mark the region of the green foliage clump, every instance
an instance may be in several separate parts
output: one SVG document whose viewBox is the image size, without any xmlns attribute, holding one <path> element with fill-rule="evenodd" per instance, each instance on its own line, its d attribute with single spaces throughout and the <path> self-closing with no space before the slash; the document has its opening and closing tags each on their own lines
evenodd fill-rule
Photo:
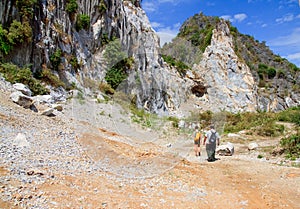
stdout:
<svg viewBox="0 0 300 209">
<path fill-rule="evenodd" d="M 62 50 L 61 49 L 57 49 L 50 57 L 50 61 L 52 65 L 54 70 L 58 70 L 58 68 L 61 62 L 62 52 Z"/>
<path fill-rule="evenodd" d="M 257 128 L 256 129 L 257 134 L 261 136 L 271 136 L 273 137 L 278 136 L 284 132 L 284 125 L 278 124 L 275 123 L 277 122 L 271 119 L 267 122 L 262 124 L 262 125 Z"/>
<path fill-rule="evenodd" d="M 9 31 L 7 35 L 7 38 L 10 44 L 12 44 L 12 45 L 21 43 L 26 42 L 30 42 L 32 39 L 32 29 L 29 24 L 28 22 L 21 23 L 21 22 L 14 20 L 10 26 Z"/>
<path fill-rule="evenodd" d="M 76 13 L 78 8 L 78 4 L 77 4 L 76 0 L 69 0 L 66 5 L 66 11 L 71 14 L 74 13 Z"/>
<path fill-rule="evenodd" d="M 177 70 L 181 76 L 185 76 L 187 71 L 189 68 L 186 64 L 181 61 L 179 61 L 168 55 L 162 55 L 163 58 L 165 62 L 167 62 L 170 66 L 174 66 Z"/>
<path fill-rule="evenodd" d="M 117 88 L 122 82 L 124 80 L 128 77 L 127 76 L 126 72 L 123 71 L 123 69 L 112 67 L 114 68 L 109 69 L 106 74 L 105 79 L 108 84 L 114 89 L 118 89 Z"/>
<path fill-rule="evenodd" d="M 34 95 L 40 95 L 49 93 L 49 90 L 44 87 L 39 80 L 35 79 L 32 74 L 31 70 L 28 68 L 20 68 L 17 66 L 13 64 L 7 63 L 5 63 L 0 65 L 0 71 L 3 75 L 6 80 L 12 83 L 22 83 L 26 85 L 27 85 Z"/>
<path fill-rule="evenodd" d="M 214 26 L 221 20 L 217 17 L 206 17 L 201 13 L 195 15 L 186 22 L 184 24 L 180 30 L 178 37 L 184 38 L 185 39 L 191 42 L 194 46 L 198 46 L 201 51 L 204 52 L 207 46 L 211 44 L 211 40 L 213 32 Z"/>
<path fill-rule="evenodd" d="M 179 123 L 179 119 L 176 117 L 171 116 L 167 118 L 168 120 L 172 122 L 172 126 L 175 128 L 178 128 Z"/>
<path fill-rule="evenodd" d="M 102 33 L 101 36 L 100 41 L 102 46 L 103 46 L 109 43 L 110 41 L 107 34 L 106 33 Z"/>
<path fill-rule="evenodd" d="M 80 68 L 80 66 L 78 62 L 77 57 L 74 55 L 72 55 L 70 59 L 70 63 L 72 67 L 76 70 Z"/>
<path fill-rule="evenodd" d="M 0 27 L 0 52 L 4 54 L 5 55 L 7 55 L 11 49 L 12 48 L 12 44 L 8 41 L 7 36 L 8 33 L 7 30 L 3 29 L 1 24 Z"/>
<path fill-rule="evenodd" d="M 143 127 L 150 128 L 157 128 L 157 124 L 160 120 L 156 114 L 153 114 L 148 112 L 143 109 L 139 109 L 137 108 L 133 105 L 130 106 L 130 107 L 132 115 L 131 118 L 132 122 L 139 124 Z M 158 128 L 160 128 L 159 126 Z"/>
<path fill-rule="evenodd" d="M 102 15 L 107 9 L 107 6 L 104 0 L 100 0 L 99 7 L 98 5 L 99 11 Z"/>
<path fill-rule="evenodd" d="M 281 139 L 280 144 L 284 149 L 285 151 L 286 157 L 292 159 L 299 158 L 300 156 L 300 128 L 299 130 L 300 124 L 300 106 L 296 107 L 293 107 L 279 113 L 278 114 L 278 120 L 280 121 L 293 123 L 297 125 L 297 131 L 296 133 L 291 135 L 292 136 L 285 137 Z"/>
<path fill-rule="evenodd" d="M 227 115 L 226 123 L 224 128 L 224 132 L 229 133 L 233 133 L 238 132 L 242 130 L 248 130 L 254 127 L 258 127 L 260 128 L 256 128 L 258 132 L 258 134 L 263 135 L 267 135 L 268 137 L 271 133 L 271 135 L 275 133 L 276 132 L 271 130 L 277 130 L 277 129 L 281 130 L 281 128 L 277 127 L 276 124 L 272 123 L 275 119 L 274 120 L 274 115 L 271 113 L 264 113 L 266 112 L 258 113 L 254 113 L 247 112 L 243 113 L 239 113 L 235 114 L 229 113 Z"/>
<path fill-rule="evenodd" d="M 236 27 L 235 27 L 230 24 L 229 23 L 230 27 L 229 25 L 230 31 L 230 32 L 235 38 L 238 34 L 238 31 Z"/>
<path fill-rule="evenodd" d="M 25 21 L 22 23 L 18 21 L 14 20 L 13 21 L 8 29 L 9 30 L 4 29 L 1 24 L 0 27 L 0 50 L 1 54 L 8 55 L 15 45 L 24 43 L 28 43 L 32 41 L 32 29 L 28 21 Z"/>
<path fill-rule="evenodd" d="M 258 66 L 258 72 L 257 70 L 260 79 L 263 80 L 267 77 L 268 79 L 272 79 L 276 76 L 277 72 L 275 68 L 267 66 L 266 64 L 260 63 Z"/>
<path fill-rule="evenodd" d="M 300 126 L 300 108 L 299 106 L 297 107 L 293 107 L 278 113 L 278 119 L 279 121 L 295 123 L 296 125 Z"/>
<path fill-rule="evenodd" d="M 24 19 L 28 19 L 32 18 L 34 10 L 33 11 L 33 7 L 37 2 L 37 0 L 17 0 L 16 3 L 16 5 L 20 13 L 23 17 Z"/>
<path fill-rule="evenodd" d="M 109 69 L 107 70 L 105 78 L 106 82 L 114 89 L 118 89 L 117 88 L 128 76 L 128 71 L 133 68 L 134 62 L 134 61 L 133 57 L 127 57 L 125 53 L 121 50 L 121 45 L 119 41 L 118 40 L 114 40 L 109 43 L 106 47 L 104 55 L 105 59 L 106 58 Z"/>
<path fill-rule="evenodd" d="M 76 30 L 79 31 L 83 29 L 86 30 L 88 30 L 90 26 L 90 16 L 85 14 L 79 14 L 77 17 L 76 26 Z"/>
<path fill-rule="evenodd" d="M 291 63 L 289 63 L 289 67 L 295 72 L 300 71 L 300 67 L 299 69 L 295 64 Z"/>
<path fill-rule="evenodd" d="M 55 75 L 52 73 L 50 69 L 45 68 L 45 69 L 42 70 L 40 77 L 41 80 L 50 85 L 54 87 L 61 87 L 65 88 L 66 87 L 64 83 Z"/>
<path fill-rule="evenodd" d="M 298 133 L 285 138 L 281 139 L 280 144 L 284 149 L 285 151 L 286 157 L 291 159 L 295 159 L 300 157 L 300 135 L 298 130 Z"/>
</svg>

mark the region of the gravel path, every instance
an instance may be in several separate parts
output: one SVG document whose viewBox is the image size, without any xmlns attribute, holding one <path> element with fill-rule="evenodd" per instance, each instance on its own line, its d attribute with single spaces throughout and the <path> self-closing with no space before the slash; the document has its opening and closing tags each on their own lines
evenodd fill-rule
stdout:
<svg viewBox="0 0 300 209">
<path fill-rule="evenodd" d="M 47 117 L 23 108 L 9 101 L 9 94 L 12 90 L 11 86 L 0 79 L 0 195 L 0 208 L 30 208 L 34 209 L 69 208 L 211 208 L 298 208 L 300 191 L 293 186 L 300 183 L 300 173 L 298 168 L 279 167 L 266 161 L 259 160 L 256 153 L 250 156 L 244 155 L 238 155 L 231 158 L 223 157 L 218 161 L 212 164 L 207 163 L 205 150 L 202 146 L 202 157 L 194 157 L 192 141 L 187 136 L 169 132 L 168 126 L 162 126 L 156 131 L 145 128 L 141 129 L 137 124 L 131 123 L 130 114 L 114 103 L 99 103 L 91 99 L 80 100 L 76 99 L 67 101 L 63 106 L 63 112 L 55 111 L 53 117 Z"/>
</svg>

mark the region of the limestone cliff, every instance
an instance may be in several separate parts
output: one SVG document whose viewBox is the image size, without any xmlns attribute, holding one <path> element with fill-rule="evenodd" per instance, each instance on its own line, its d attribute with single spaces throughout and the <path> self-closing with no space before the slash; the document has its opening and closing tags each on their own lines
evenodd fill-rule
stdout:
<svg viewBox="0 0 300 209">
<path fill-rule="evenodd" d="M 200 63 L 194 67 L 194 70 L 202 76 L 204 85 L 207 86 L 207 92 L 204 96 L 204 99 L 198 101 L 197 104 L 205 108 L 216 111 L 225 110 L 233 112 L 242 111 L 255 111 L 257 108 L 257 91 L 256 84 L 249 68 L 246 64 L 240 61 L 233 49 L 233 44 L 229 29 L 225 21 L 221 20 L 213 31 L 211 43 L 206 49 Z"/>
<path fill-rule="evenodd" d="M 279 111 L 291 107 L 300 106 L 300 70 L 297 66 L 274 54 L 264 42 L 260 43 L 251 36 L 242 34 L 228 22 L 217 17 L 206 16 L 202 13 L 194 15 L 184 22 L 180 29 L 179 34 L 173 39 L 172 43 L 166 44 L 162 49 L 162 53 L 190 64 L 192 68 L 193 72 L 197 76 L 191 77 L 198 85 L 192 86 L 191 91 L 196 96 L 191 96 L 189 104 L 203 110 L 227 110 L 232 112 L 245 111 Z M 183 51 L 186 56 L 182 56 Z"/>
<path fill-rule="evenodd" d="M 185 99 L 190 86 L 184 84 L 191 81 L 184 80 L 177 75 L 175 69 L 171 69 L 163 64 L 159 54 L 159 41 L 158 37 L 153 30 L 145 13 L 139 6 L 139 1 L 135 1 L 134 5 L 132 1 L 112 0 L 99 0 L 77 1 L 72 3 L 79 6 L 71 12 L 67 5 L 73 1 L 56 0 L 43 0 L 33 5 L 33 15 L 30 21 L 33 31 L 33 40 L 29 43 L 24 43 L 14 48 L 12 52 L 3 59 L 6 61 L 11 61 L 21 66 L 32 62 L 32 72 L 38 72 L 46 68 L 52 69 L 63 81 L 69 85 L 75 85 L 79 88 L 88 87 L 92 85 L 98 85 L 97 82 L 103 82 L 107 71 L 108 63 L 112 61 L 104 58 L 105 49 L 111 42 L 116 41 L 120 43 L 122 52 L 127 57 L 133 57 L 135 65 L 134 70 L 128 72 L 128 79 L 123 83 L 119 89 L 129 94 L 131 98 L 135 100 L 138 107 L 143 107 L 153 112 L 164 114 L 168 113 L 170 110 L 178 108 Z M 0 17 L 0 21 L 4 25 L 9 26 L 13 19 L 22 20 L 22 15 L 16 1 L 11 1 L 5 0 L 1 2 Z M 78 29 L 78 18 L 83 15 L 90 18 L 88 27 Z M 57 52 L 61 56 L 56 70 L 51 58 Z M 111 66 L 116 63 L 110 63 Z M 74 66 L 74 59 L 76 62 Z"/>
<path fill-rule="evenodd" d="M 216 111 L 225 110 L 236 112 L 240 111 L 271 110 L 279 110 L 291 106 L 299 105 L 299 94 L 295 93 L 282 97 L 277 94 L 270 96 L 261 89 L 257 88 L 258 84 L 257 75 L 251 71 L 246 63 L 234 50 L 235 44 L 227 24 L 223 21 L 215 21 L 219 23 L 213 31 L 211 43 L 205 47 L 202 55 L 195 51 L 189 54 L 189 60 L 202 60 L 182 74 L 175 68 L 168 65 L 162 58 L 160 54 L 159 39 L 152 28 L 146 15 L 140 5 L 140 1 L 124 0 L 41 0 L 37 1 L 31 0 L 1 0 L 0 5 L 0 21 L 4 30 L 21 30 L 21 36 L 11 36 L 20 39 L 8 53 L 4 51 L 0 56 L 0 62 L 11 62 L 20 66 L 29 65 L 34 73 L 38 75 L 46 69 L 50 69 L 57 76 L 70 88 L 78 88 L 90 92 L 98 89 L 99 84 L 107 82 L 105 78 L 110 68 L 124 59 L 132 63 L 130 67 L 126 68 L 126 78 L 116 89 L 126 93 L 129 102 L 135 102 L 138 107 L 160 114 L 178 113 L 182 106 L 187 101 L 193 100 L 191 107 L 192 111 L 195 106 L 203 110 L 208 109 Z M 118 56 L 107 56 L 110 46 Z M 283 82 L 277 82 L 279 92 L 284 92 L 284 88 L 280 87 Z M 292 75 L 292 81 L 297 76 Z"/>
</svg>

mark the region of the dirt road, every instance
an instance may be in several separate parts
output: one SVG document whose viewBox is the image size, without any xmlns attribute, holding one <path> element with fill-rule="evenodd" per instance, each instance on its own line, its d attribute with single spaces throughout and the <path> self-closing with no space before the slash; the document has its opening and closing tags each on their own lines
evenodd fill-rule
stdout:
<svg viewBox="0 0 300 209">
<path fill-rule="evenodd" d="M 84 116 L 70 119 L 62 115 L 50 118 L 33 113 L 7 101 L 1 100 L 0 120 L 2 129 L 1 135 L 0 194 L 0 208 L 138 208 L 242 208 L 246 209 L 281 208 L 300 208 L 300 168 L 282 166 L 260 159 L 238 153 L 230 157 L 220 156 L 218 161 L 209 163 L 205 161 L 205 152 L 199 159 L 193 156 L 192 142 L 186 141 L 178 142 L 176 138 L 172 139 L 171 148 L 164 145 L 171 140 L 163 139 L 153 141 L 147 139 L 147 130 L 134 132 L 134 137 L 126 136 L 84 119 Z M 20 131 L 26 135 L 29 148 L 10 147 L 10 142 Z M 104 122 L 102 113 L 99 120 L 109 126 L 110 114 Z M 148 135 L 154 135 L 150 130 Z"/>
</svg>

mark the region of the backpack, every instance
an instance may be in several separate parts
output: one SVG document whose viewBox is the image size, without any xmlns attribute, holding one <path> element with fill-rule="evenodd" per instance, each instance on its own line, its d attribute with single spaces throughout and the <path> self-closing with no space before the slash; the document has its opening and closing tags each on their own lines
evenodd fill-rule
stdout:
<svg viewBox="0 0 300 209">
<path fill-rule="evenodd" d="M 216 132 L 212 132 L 211 130 L 211 135 L 209 139 L 209 143 L 215 143 L 217 138 Z"/>
<path fill-rule="evenodd" d="M 201 137 L 201 133 L 200 132 L 196 132 L 195 136 L 194 141 L 199 141 Z"/>
</svg>

